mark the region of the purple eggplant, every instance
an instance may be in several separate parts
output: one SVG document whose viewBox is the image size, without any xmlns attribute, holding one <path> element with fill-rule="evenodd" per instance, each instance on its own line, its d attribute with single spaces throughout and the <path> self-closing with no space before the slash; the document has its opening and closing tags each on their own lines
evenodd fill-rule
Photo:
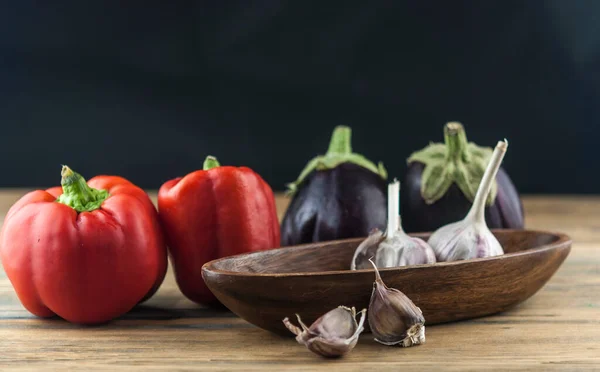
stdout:
<svg viewBox="0 0 600 372">
<path fill-rule="evenodd" d="M 351 152 L 351 129 L 344 126 L 337 126 L 333 132 L 328 152 L 311 160 L 294 183 L 288 185 L 292 199 L 281 223 L 281 245 L 286 246 L 314 242 L 357 237 L 366 237 L 373 228 L 385 229 L 387 221 L 386 207 L 387 199 L 387 173 L 381 162 L 377 166 L 361 155 Z"/>
<path fill-rule="evenodd" d="M 423 149 L 412 154 L 408 160 L 408 167 L 401 189 L 401 213 L 403 217 L 403 226 L 407 232 L 417 232 L 434 231 L 443 226 L 464 218 L 468 212 L 492 152 L 491 148 L 480 147 L 473 143 L 468 142 L 463 126 L 459 123 L 453 122 L 446 125 L 444 129 L 445 143 L 431 144 Z M 486 223 L 490 229 L 524 229 L 524 214 L 522 202 L 515 186 L 504 169 L 500 168 L 486 204 L 485 213 Z"/>
</svg>

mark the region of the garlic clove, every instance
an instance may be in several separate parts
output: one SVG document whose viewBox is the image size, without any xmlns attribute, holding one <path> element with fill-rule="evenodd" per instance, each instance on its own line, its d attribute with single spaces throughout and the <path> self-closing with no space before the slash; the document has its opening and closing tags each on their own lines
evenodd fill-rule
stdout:
<svg viewBox="0 0 600 372">
<path fill-rule="evenodd" d="M 446 225 L 435 231 L 427 241 L 434 251 L 438 261 L 452 261 L 495 256 L 504 254 L 503 248 L 487 226 L 484 218 L 485 202 L 491 189 L 492 184 L 495 179 L 508 145 L 507 141 L 499 141 L 495 148 L 477 191 L 474 201 L 468 214 L 463 220 Z"/>
<path fill-rule="evenodd" d="M 312 352 L 325 357 L 339 357 L 351 351 L 357 343 L 360 334 L 364 329 L 364 325 L 366 309 L 361 310 L 361 317 L 358 323 L 356 321 L 356 311 L 354 307 L 350 308 L 344 306 L 340 306 L 323 315 L 318 319 L 309 327 L 304 324 L 297 313 L 296 316 L 301 328 L 292 324 L 287 317 L 283 321 L 284 325 L 295 335 L 297 342 L 304 345 Z"/>
<path fill-rule="evenodd" d="M 371 331 L 374 336 L 375 341 L 385 345 L 392 346 L 396 345 L 406 347 L 425 343 L 425 321 L 421 309 L 414 304 L 407 296 L 400 291 L 394 288 L 388 288 L 384 283 L 374 262 L 370 261 L 375 270 L 376 277 L 369 307 L 368 314 L 368 320 Z"/>
<path fill-rule="evenodd" d="M 360 244 L 355 251 L 351 264 L 351 270 L 355 270 L 366 269 L 371 267 L 371 265 L 368 261 L 368 259 L 374 257 L 377 251 L 380 244 L 385 238 L 384 233 L 378 229 L 374 227 L 371 231 L 368 237 L 363 241 Z"/>
</svg>

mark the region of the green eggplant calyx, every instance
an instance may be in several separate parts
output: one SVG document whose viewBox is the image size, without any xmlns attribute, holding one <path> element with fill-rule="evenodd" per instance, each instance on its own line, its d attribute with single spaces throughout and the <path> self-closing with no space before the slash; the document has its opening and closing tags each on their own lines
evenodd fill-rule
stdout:
<svg viewBox="0 0 600 372">
<path fill-rule="evenodd" d="M 109 191 L 92 188 L 88 186 L 85 179 L 79 174 L 75 172 L 65 165 L 63 165 L 61 172 L 61 183 L 63 192 L 56 201 L 62 204 L 69 206 L 79 212 L 90 212 L 100 208 L 101 204 L 109 197 Z"/>
<path fill-rule="evenodd" d="M 459 122 L 449 122 L 444 128 L 445 143 L 431 143 L 426 147 L 412 154 L 407 160 L 408 164 L 416 161 L 425 165 L 421 178 L 421 195 L 426 204 L 432 204 L 444 196 L 454 182 L 468 200 L 473 202 L 478 188 L 493 151 L 491 147 L 481 147 L 472 142 L 468 142 L 464 128 Z M 486 205 L 492 205 L 497 195 L 497 182 L 494 181 L 490 192 L 486 201 Z"/>
<path fill-rule="evenodd" d="M 210 156 L 207 156 L 203 164 L 203 170 L 209 170 L 220 166 L 220 164 L 216 157 L 212 156 L 208 155 Z"/>
<path fill-rule="evenodd" d="M 346 126 L 337 126 L 334 130 L 332 135 L 327 153 L 324 155 L 320 155 L 310 160 L 295 181 L 286 185 L 288 189 L 287 194 L 292 196 L 296 192 L 300 184 L 304 181 L 306 177 L 314 171 L 330 170 L 338 166 L 343 163 L 350 163 L 358 165 L 379 175 L 385 180 L 387 179 L 387 172 L 381 161 L 376 165 L 362 155 L 352 152 L 351 139 L 352 130 Z"/>
</svg>

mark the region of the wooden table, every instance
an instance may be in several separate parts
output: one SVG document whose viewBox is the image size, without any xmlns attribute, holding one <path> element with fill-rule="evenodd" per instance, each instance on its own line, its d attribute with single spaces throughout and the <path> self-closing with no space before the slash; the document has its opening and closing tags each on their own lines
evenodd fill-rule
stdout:
<svg viewBox="0 0 600 372">
<path fill-rule="evenodd" d="M 5 274 L 0 270 L 0 368 L 36 370 L 41 368 L 103 370 L 125 369 L 130 370 L 188 370 L 195 369 L 218 370 L 375 370 L 515 370 L 600 370 L 600 197 L 528 197 L 524 198 L 527 227 L 567 232 L 574 240 L 572 252 L 561 268 L 546 286 L 532 298 L 510 311 L 481 319 L 427 327 L 427 344 L 406 349 L 385 347 L 374 342 L 369 334 L 364 334 L 354 351 L 341 360 L 324 360 L 309 352 L 292 338 L 282 338 L 255 327 L 230 313 L 211 310 L 194 305 L 180 294 L 170 273 L 158 293 L 146 304 L 108 325 L 93 327 L 75 326 L 59 319 L 45 320 L 34 318 L 21 306 Z M 2 219 L 8 208 L 25 190 L 0 190 L 0 215 Z M 283 198 L 278 198 L 278 208 L 281 214 L 288 202 Z"/>
</svg>

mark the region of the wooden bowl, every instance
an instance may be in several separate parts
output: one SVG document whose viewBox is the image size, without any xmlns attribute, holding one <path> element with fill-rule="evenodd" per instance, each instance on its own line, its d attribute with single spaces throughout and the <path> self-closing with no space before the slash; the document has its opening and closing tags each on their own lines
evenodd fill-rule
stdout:
<svg viewBox="0 0 600 372">
<path fill-rule="evenodd" d="M 282 323 L 284 316 L 295 320 L 295 313 L 300 314 L 304 322 L 309 325 L 321 315 L 339 305 L 354 306 L 357 311 L 368 307 L 375 277 L 373 269 L 351 271 L 349 268 L 355 249 L 364 238 L 357 238 L 288 247 L 233 256 L 208 262 L 202 267 L 202 275 L 208 287 L 224 305 L 237 315 L 260 328 L 280 334 L 292 336 Z M 524 301 L 537 292 L 555 273 L 570 252 L 571 240 L 565 234 L 528 230 L 494 230 L 494 234 L 503 246 L 505 254 L 501 256 L 460 261 L 382 269 L 380 273 L 387 286 L 401 290 L 422 310 L 428 325 L 479 317 L 504 311 Z M 422 238 L 428 238 L 429 234 L 413 234 Z M 370 332 L 366 322 L 364 332 Z"/>
</svg>

